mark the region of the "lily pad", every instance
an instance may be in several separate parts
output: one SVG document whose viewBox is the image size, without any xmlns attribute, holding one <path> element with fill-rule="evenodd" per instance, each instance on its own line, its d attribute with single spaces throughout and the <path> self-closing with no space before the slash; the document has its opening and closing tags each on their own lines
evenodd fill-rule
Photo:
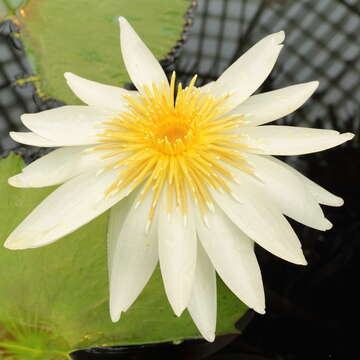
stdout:
<svg viewBox="0 0 360 360">
<path fill-rule="evenodd" d="M 188 313 L 184 313 L 180 318 L 176 317 L 170 308 L 164 292 L 160 271 L 156 271 L 144 290 L 131 308 L 123 315 L 118 323 L 111 323 L 108 306 L 108 286 L 106 240 L 108 212 L 75 232 L 52 244 L 42 248 L 18 251 L 12 251 L 0 246 L 0 331 L 0 348 L 5 349 L 5 353 L 14 355 L 10 359 L 46 359 L 53 360 L 66 359 L 69 352 L 79 349 L 97 346 L 138 344 L 180 340 L 200 336 Z M 19 155 L 11 154 L 5 159 L 0 160 L 0 209 L 1 215 L 0 238 L 2 243 L 19 222 L 44 198 L 52 191 L 55 187 L 40 189 L 21 189 L 10 187 L 7 183 L 7 178 L 19 172 L 23 166 L 23 160 Z M 247 310 L 246 306 L 237 299 L 219 279 L 218 282 L 218 317 L 217 334 L 237 333 L 234 324 Z"/>
<path fill-rule="evenodd" d="M 29 0 L 19 15 L 23 39 L 28 56 L 36 73 L 42 81 L 42 89 L 46 95 L 69 104 L 76 104 L 81 103 L 72 93 L 67 86 L 63 76 L 64 72 L 72 72 L 89 79 L 113 85 L 121 86 L 130 81 L 121 58 L 119 40 L 119 27 L 117 19 L 120 15 L 127 18 L 158 59 L 163 58 L 180 38 L 185 22 L 184 15 L 190 4 L 188 0 L 134 0 L 130 1 L 108 0 L 104 1 L 72 0 Z"/>
</svg>

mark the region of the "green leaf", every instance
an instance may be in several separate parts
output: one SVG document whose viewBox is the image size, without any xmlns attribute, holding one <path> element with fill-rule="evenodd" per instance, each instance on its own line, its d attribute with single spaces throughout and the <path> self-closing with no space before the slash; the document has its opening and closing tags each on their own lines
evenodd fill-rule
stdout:
<svg viewBox="0 0 360 360">
<path fill-rule="evenodd" d="M 139 344 L 166 341 L 173 341 L 200 336 L 188 313 L 184 313 L 180 318 L 176 317 L 170 308 L 164 292 L 160 271 L 157 270 L 140 296 L 127 313 L 123 314 L 119 322 L 114 324 L 110 319 L 108 305 L 108 287 L 106 241 L 108 214 L 104 214 L 70 235 L 48 246 L 36 249 L 13 251 L 0 247 L 0 326 L 6 330 L 6 335 L 0 333 L 0 348 L 4 347 L 11 354 L 21 354 L 13 359 L 47 359 L 51 360 L 67 358 L 61 355 L 77 349 L 105 345 Z M 12 154 L 7 158 L 0 161 L 0 207 L 1 215 L 0 238 L 2 244 L 8 235 L 37 204 L 55 188 L 33 189 L 21 189 L 10 187 L 7 183 L 7 178 L 19 172 L 24 165 L 20 156 Z M 248 309 L 218 280 L 218 319 L 217 334 L 237 333 L 234 324 Z"/>
<path fill-rule="evenodd" d="M 185 21 L 184 16 L 187 8 L 190 4 L 188 0 L 133 0 L 129 1 L 119 0 L 93 1 L 83 0 L 29 0 L 24 9 L 23 15 L 19 19 L 23 26 L 23 38 L 27 52 L 37 74 L 42 81 L 42 90 L 49 96 L 70 104 L 76 104 L 81 103 L 72 93 L 67 86 L 63 76 L 64 72 L 72 72 L 86 78 L 105 83 L 120 86 L 129 81 L 121 57 L 119 41 L 119 27 L 117 18 L 121 15 L 127 18 L 158 59 L 163 58 L 180 38 Z"/>
</svg>

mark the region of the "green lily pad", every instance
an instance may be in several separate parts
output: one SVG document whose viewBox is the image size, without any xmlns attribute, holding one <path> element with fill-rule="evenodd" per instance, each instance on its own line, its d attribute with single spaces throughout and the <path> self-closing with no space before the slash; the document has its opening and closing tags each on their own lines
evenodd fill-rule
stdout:
<svg viewBox="0 0 360 360">
<path fill-rule="evenodd" d="M 42 89 L 46 95 L 57 99 L 69 104 L 79 104 L 80 102 L 72 93 L 67 86 L 63 76 L 64 72 L 72 72 L 83 77 L 108 84 L 121 86 L 129 80 L 120 54 L 118 16 L 125 16 L 159 60 L 163 58 L 176 43 L 180 39 L 182 30 L 185 23 L 184 15 L 190 4 L 188 0 L 134 0 L 130 1 L 108 0 L 104 1 L 72 0 L 29 0 L 18 18 L 22 25 L 22 35 L 26 50 L 35 71 L 42 82 Z"/>
<path fill-rule="evenodd" d="M 52 244 L 42 248 L 18 251 L 12 251 L 0 246 L 0 354 L 2 348 L 15 356 L 10 359 L 46 359 L 53 360 L 66 359 L 68 353 L 77 349 L 107 345 L 123 345 L 182 340 L 200 336 L 187 311 L 179 319 L 173 314 L 164 292 L 160 271 L 156 271 L 144 290 L 131 308 L 123 315 L 118 323 L 111 323 L 108 306 L 108 286 L 106 240 L 108 217 L 107 212 L 75 232 Z M 0 161 L 0 210 L 1 214 L 0 241 L 3 243 L 8 235 L 36 205 L 52 191 L 55 187 L 40 189 L 21 189 L 10 187 L 7 183 L 7 178 L 19 172 L 23 166 L 23 159 L 19 156 L 13 154 Z M 234 296 L 219 279 L 218 284 L 218 317 L 217 334 L 237 333 L 234 323 L 247 311 L 247 307 Z"/>
</svg>

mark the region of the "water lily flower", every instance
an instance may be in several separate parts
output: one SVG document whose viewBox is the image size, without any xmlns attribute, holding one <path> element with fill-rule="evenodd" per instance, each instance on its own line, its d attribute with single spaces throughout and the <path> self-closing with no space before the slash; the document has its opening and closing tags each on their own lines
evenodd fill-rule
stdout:
<svg viewBox="0 0 360 360">
<path fill-rule="evenodd" d="M 31 212 L 6 240 L 5 246 L 10 249 L 34 248 L 50 244 L 79 228 L 111 208 L 108 233 L 108 245 L 111 319 L 116 322 L 138 297 L 159 262 L 166 294 L 173 310 L 178 317 L 187 309 L 203 337 L 213 342 L 216 325 L 216 272 L 235 295 L 256 312 L 265 313 L 265 302 L 261 274 L 254 250 L 255 243 L 277 256 L 295 264 L 306 264 L 299 240 L 284 215 L 315 229 L 328 230 L 332 225 L 325 217 L 319 204 L 341 207 L 343 200 L 322 188 L 272 155 L 297 155 L 311 153 L 334 147 L 352 138 L 353 134 L 312 128 L 266 125 L 298 109 L 316 90 L 318 82 L 314 81 L 260 94 L 253 95 L 270 73 L 279 55 L 285 32 L 274 33 L 259 41 L 234 63 L 215 81 L 203 87 L 196 87 L 196 77 L 185 87 L 176 83 L 175 74 L 168 80 L 161 66 L 127 21 L 120 17 L 122 55 L 127 70 L 137 90 L 132 91 L 87 80 L 71 73 L 64 74 L 70 88 L 87 105 L 79 106 L 69 105 L 35 114 L 24 114 L 20 119 L 31 132 L 11 132 L 12 138 L 21 144 L 58 148 L 27 166 L 19 174 L 8 179 L 11 185 L 17 187 L 41 187 L 62 184 Z"/>
</svg>

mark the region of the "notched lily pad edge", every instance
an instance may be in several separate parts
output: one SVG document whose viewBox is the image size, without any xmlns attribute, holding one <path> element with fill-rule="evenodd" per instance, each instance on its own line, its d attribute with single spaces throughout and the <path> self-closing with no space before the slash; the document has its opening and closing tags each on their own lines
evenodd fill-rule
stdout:
<svg viewBox="0 0 360 360">
<path fill-rule="evenodd" d="M 19 83 L 23 80 L 33 85 L 34 91 L 34 101 L 38 103 L 39 106 L 44 105 L 47 109 L 52 102 L 62 104 L 64 105 L 64 103 L 47 95 L 43 89 L 39 66 L 31 46 L 27 41 L 22 41 L 17 43 L 17 47 L 24 52 L 29 63 L 33 71 L 26 79 L 20 77 L 17 81 L 16 85 L 22 85 Z M 182 48 L 188 37 L 189 31 L 193 23 L 194 15 L 194 11 L 198 4 L 198 0 L 183 0 L 191 3 L 183 16 L 185 21 L 179 36 L 179 39 L 166 55 L 159 61 L 167 75 L 170 76 L 171 72 L 175 70 L 175 61 L 179 55 Z M 16 33 L 18 38 L 23 39 L 21 33 L 21 10 L 29 0 L 24 0 L 15 14 L 11 16 L 11 21 L 14 26 L 12 28 L 12 32 L 10 36 L 14 33 Z M 129 89 L 135 89 L 132 83 L 126 83 L 122 85 Z M 31 79 L 32 76 L 34 80 Z"/>
</svg>

